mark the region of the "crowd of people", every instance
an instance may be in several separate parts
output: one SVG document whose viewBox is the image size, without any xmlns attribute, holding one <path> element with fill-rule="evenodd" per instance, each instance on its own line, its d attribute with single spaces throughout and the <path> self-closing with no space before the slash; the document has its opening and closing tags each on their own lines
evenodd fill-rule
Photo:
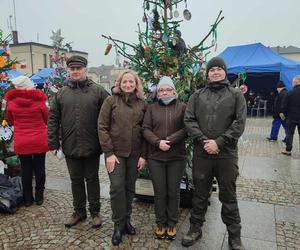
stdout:
<svg viewBox="0 0 300 250">
<path fill-rule="evenodd" d="M 131 220 L 132 204 L 135 193 L 135 182 L 139 172 L 147 164 L 154 189 L 154 204 L 157 227 L 154 232 L 155 238 L 172 240 L 176 238 L 180 196 L 180 184 L 186 164 L 186 154 L 185 141 L 189 136 L 193 142 L 193 179 L 194 189 L 189 231 L 182 237 L 182 245 L 187 247 L 193 245 L 202 235 L 202 229 L 208 205 L 209 192 L 215 177 L 219 186 L 219 198 L 222 204 L 221 217 L 228 230 L 228 243 L 232 249 L 244 249 L 241 239 L 241 222 L 236 195 L 236 181 L 238 174 L 238 140 L 244 131 L 247 112 L 247 104 L 241 90 L 231 87 L 227 77 L 227 68 L 224 60 L 216 56 L 208 62 L 206 70 L 208 84 L 194 93 L 186 105 L 179 100 L 173 81 L 169 76 L 162 76 L 156 88 L 157 101 L 150 105 L 146 103 L 140 78 L 134 71 L 128 69 L 121 73 L 110 96 L 87 78 L 87 60 L 80 56 L 71 56 L 67 62 L 67 69 L 70 77 L 68 85 L 59 90 L 50 102 L 49 114 L 45 102 L 47 97 L 40 91 L 33 89 L 33 85 L 27 77 L 16 78 L 14 82 L 16 89 L 9 91 L 5 97 L 7 101 L 7 117 L 10 123 L 14 125 L 14 149 L 21 159 L 25 206 L 29 206 L 35 201 L 37 205 L 43 204 L 45 179 L 45 155 L 48 150 L 55 154 L 61 149 L 64 153 L 71 181 L 74 213 L 65 222 L 65 227 L 73 227 L 87 218 L 86 204 L 88 200 L 92 227 L 97 228 L 101 226 L 100 206 L 99 163 L 100 154 L 104 153 L 106 166 L 110 181 L 110 197 L 114 229 L 112 237 L 112 245 L 120 245 L 124 234 L 135 235 L 137 231 Z M 291 152 L 292 138 L 296 125 L 299 132 L 300 92 L 300 76 L 293 79 L 294 89 L 286 94 L 285 102 L 275 119 L 287 120 L 287 140 L 286 156 Z M 32 190 L 32 176 L 35 172 L 36 185 L 35 196 Z"/>
</svg>

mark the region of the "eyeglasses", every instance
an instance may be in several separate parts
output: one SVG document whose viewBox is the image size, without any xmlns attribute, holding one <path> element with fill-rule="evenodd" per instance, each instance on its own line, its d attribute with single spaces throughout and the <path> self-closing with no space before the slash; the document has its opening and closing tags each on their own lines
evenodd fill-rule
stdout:
<svg viewBox="0 0 300 250">
<path fill-rule="evenodd" d="M 158 91 L 160 93 L 166 92 L 169 93 L 173 91 L 173 89 L 169 88 L 168 89 L 164 89 L 160 88 Z"/>
</svg>

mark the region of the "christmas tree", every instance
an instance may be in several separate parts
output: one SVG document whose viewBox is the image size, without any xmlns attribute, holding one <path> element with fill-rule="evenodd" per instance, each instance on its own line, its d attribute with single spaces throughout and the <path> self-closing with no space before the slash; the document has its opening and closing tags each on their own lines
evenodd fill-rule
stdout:
<svg viewBox="0 0 300 250">
<path fill-rule="evenodd" d="M 5 118 L 5 103 L 4 96 L 7 91 L 13 88 L 11 81 L 8 74 L 8 71 L 16 68 L 16 63 L 17 63 L 16 59 L 11 60 L 10 56 L 9 43 L 11 40 L 11 35 L 6 36 L 5 37 L 1 29 L 0 32 L 0 100 L 1 104 L 0 117 L 0 141 L 1 145 L 0 152 L 0 164 L 2 167 L 4 163 L 11 166 L 15 166 L 19 164 L 18 158 L 14 154 L 11 150 L 11 144 L 13 137 L 13 132 L 12 128 L 8 124 Z"/>
<path fill-rule="evenodd" d="M 145 91 L 148 92 L 154 89 L 159 80 L 162 75 L 170 76 L 176 82 L 176 88 L 180 98 L 185 102 L 191 93 L 205 83 L 205 66 L 204 62 L 206 57 L 210 52 L 209 50 L 217 45 L 217 26 L 222 20 L 221 11 L 208 33 L 196 46 L 186 46 L 185 42 L 181 36 L 180 25 L 184 20 L 178 20 L 179 12 L 177 8 L 181 2 L 185 1 L 185 8 L 183 12 L 183 18 L 187 21 L 191 19 L 191 12 L 187 9 L 187 0 L 143 0 L 143 21 L 145 24 L 144 32 L 138 23 L 138 43 L 132 44 L 105 35 L 101 35 L 109 41 L 105 51 L 106 56 L 110 51 L 113 45 L 116 48 L 117 52 L 129 60 L 129 66 L 138 73 L 145 83 Z M 212 38 L 210 44 L 206 45 L 208 38 Z"/>
<path fill-rule="evenodd" d="M 61 35 L 61 30 L 59 29 L 55 32 L 52 31 L 52 36 L 49 38 L 53 41 L 53 45 L 54 51 L 52 56 L 51 59 L 55 66 L 54 71 L 51 75 L 46 81 L 44 87 L 45 91 L 49 98 L 51 98 L 57 91 L 68 83 L 68 75 L 66 70 L 64 66 L 68 58 L 67 56 L 67 52 L 71 50 L 71 48 L 70 43 L 67 43 L 63 44 L 63 39 L 64 39 Z"/>
<path fill-rule="evenodd" d="M 109 40 L 104 55 L 109 54 L 113 46 L 117 54 L 117 59 L 121 55 L 125 58 L 123 66 L 131 68 L 137 72 L 144 82 L 144 89 L 148 97 L 150 103 L 154 98 L 156 86 L 161 76 L 165 75 L 170 77 L 174 80 L 177 92 L 181 100 L 186 102 L 192 93 L 206 83 L 205 70 L 205 57 L 209 54 L 211 49 L 217 46 L 217 28 L 220 22 L 223 20 L 222 11 L 220 11 L 215 21 L 212 25 L 206 36 L 197 44 L 191 47 L 187 46 L 181 35 L 180 27 L 180 23 L 185 20 L 188 21 L 193 17 L 187 6 L 187 0 L 143 0 L 143 20 L 145 27 L 143 31 L 138 23 L 138 42 L 133 44 L 105 35 L 101 36 Z M 192 157 L 192 143 L 188 140 L 187 145 L 188 162 L 184 178 L 188 185 L 192 183 L 191 177 Z M 184 20 L 179 19 L 179 14 L 178 5 L 183 2 L 186 4 L 183 13 Z M 140 176 L 148 178 L 148 173 L 146 169 Z M 210 42 L 206 41 L 210 38 Z"/>
</svg>

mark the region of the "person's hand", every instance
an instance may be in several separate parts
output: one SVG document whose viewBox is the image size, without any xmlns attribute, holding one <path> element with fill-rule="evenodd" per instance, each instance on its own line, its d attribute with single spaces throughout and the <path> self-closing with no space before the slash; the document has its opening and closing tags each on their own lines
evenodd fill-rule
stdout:
<svg viewBox="0 0 300 250">
<path fill-rule="evenodd" d="M 169 150 L 171 146 L 169 145 L 170 143 L 170 141 L 166 140 L 160 140 L 159 144 L 159 148 L 163 151 L 168 151 Z"/>
<path fill-rule="evenodd" d="M 218 146 L 216 142 L 214 141 L 216 140 L 207 139 L 209 140 L 203 140 L 204 146 L 205 151 L 209 154 L 218 154 L 220 151 Z"/>
<path fill-rule="evenodd" d="M 59 149 L 53 149 L 55 150 L 50 150 L 50 152 L 54 155 L 56 155 L 58 150 Z"/>
<path fill-rule="evenodd" d="M 138 171 L 141 171 L 145 166 L 146 160 L 142 157 L 140 157 L 138 161 L 137 167 Z"/>
<path fill-rule="evenodd" d="M 114 171 L 116 164 L 119 164 L 119 161 L 117 157 L 114 154 L 106 158 L 106 166 L 108 173 L 112 173 Z"/>
<path fill-rule="evenodd" d="M 285 120 L 285 116 L 284 113 L 280 113 L 279 115 L 282 120 Z"/>
</svg>

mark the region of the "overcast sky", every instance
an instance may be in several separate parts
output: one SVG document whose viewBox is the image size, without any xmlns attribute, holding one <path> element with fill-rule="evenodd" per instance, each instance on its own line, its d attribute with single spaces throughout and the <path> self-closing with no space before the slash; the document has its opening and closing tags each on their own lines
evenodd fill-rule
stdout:
<svg viewBox="0 0 300 250">
<path fill-rule="evenodd" d="M 104 51 L 107 41 L 101 37 L 102 33 L 125 41 L 132 42 L 137 42 L 137 23 L 143 24 L 142 20 L 143 12 L 142 6 L 143 0 L 33 0 L 15 0 L 16 10 L 17 27 L 20 42 L 38 42 L 51 45 L 50 37 L 53 30 L 61 29 L 66 42 L 73 42 L 72 46 L 74 50 L 81 50 L 89 53 L 89 66 L 97 66 L 103 64 L 113 64 L 115 60 L 115 54 L 111 52 L 108 56 L 104 56 Z M 220 53 L 228 46 L 261 42 L 267 46 L 287 46 L 291 45 L 300 47 L 300 27 L 299 20 L 300 0 L 287 0 L 283 1 L 263 0 L 187 0 L 187 7 L 192 15 L 192 20 L 183 22 L 180 28 L 182 36 L 188 45 L 192 46 L 196 44 L 206 35 L 217 16 L 219 11 L 223 10 L 224 19 L 218 27 L 218 46 L 215 54 Z M 0 27 L 6 34 L 9 30 L 8 26 L 9 14 L 13 15 L 13 0 L 0 0 Z M 182 18 L 182 12 L 185 8 L 184 2 L 178 4 L 178 9 Z"/>
</svg>

